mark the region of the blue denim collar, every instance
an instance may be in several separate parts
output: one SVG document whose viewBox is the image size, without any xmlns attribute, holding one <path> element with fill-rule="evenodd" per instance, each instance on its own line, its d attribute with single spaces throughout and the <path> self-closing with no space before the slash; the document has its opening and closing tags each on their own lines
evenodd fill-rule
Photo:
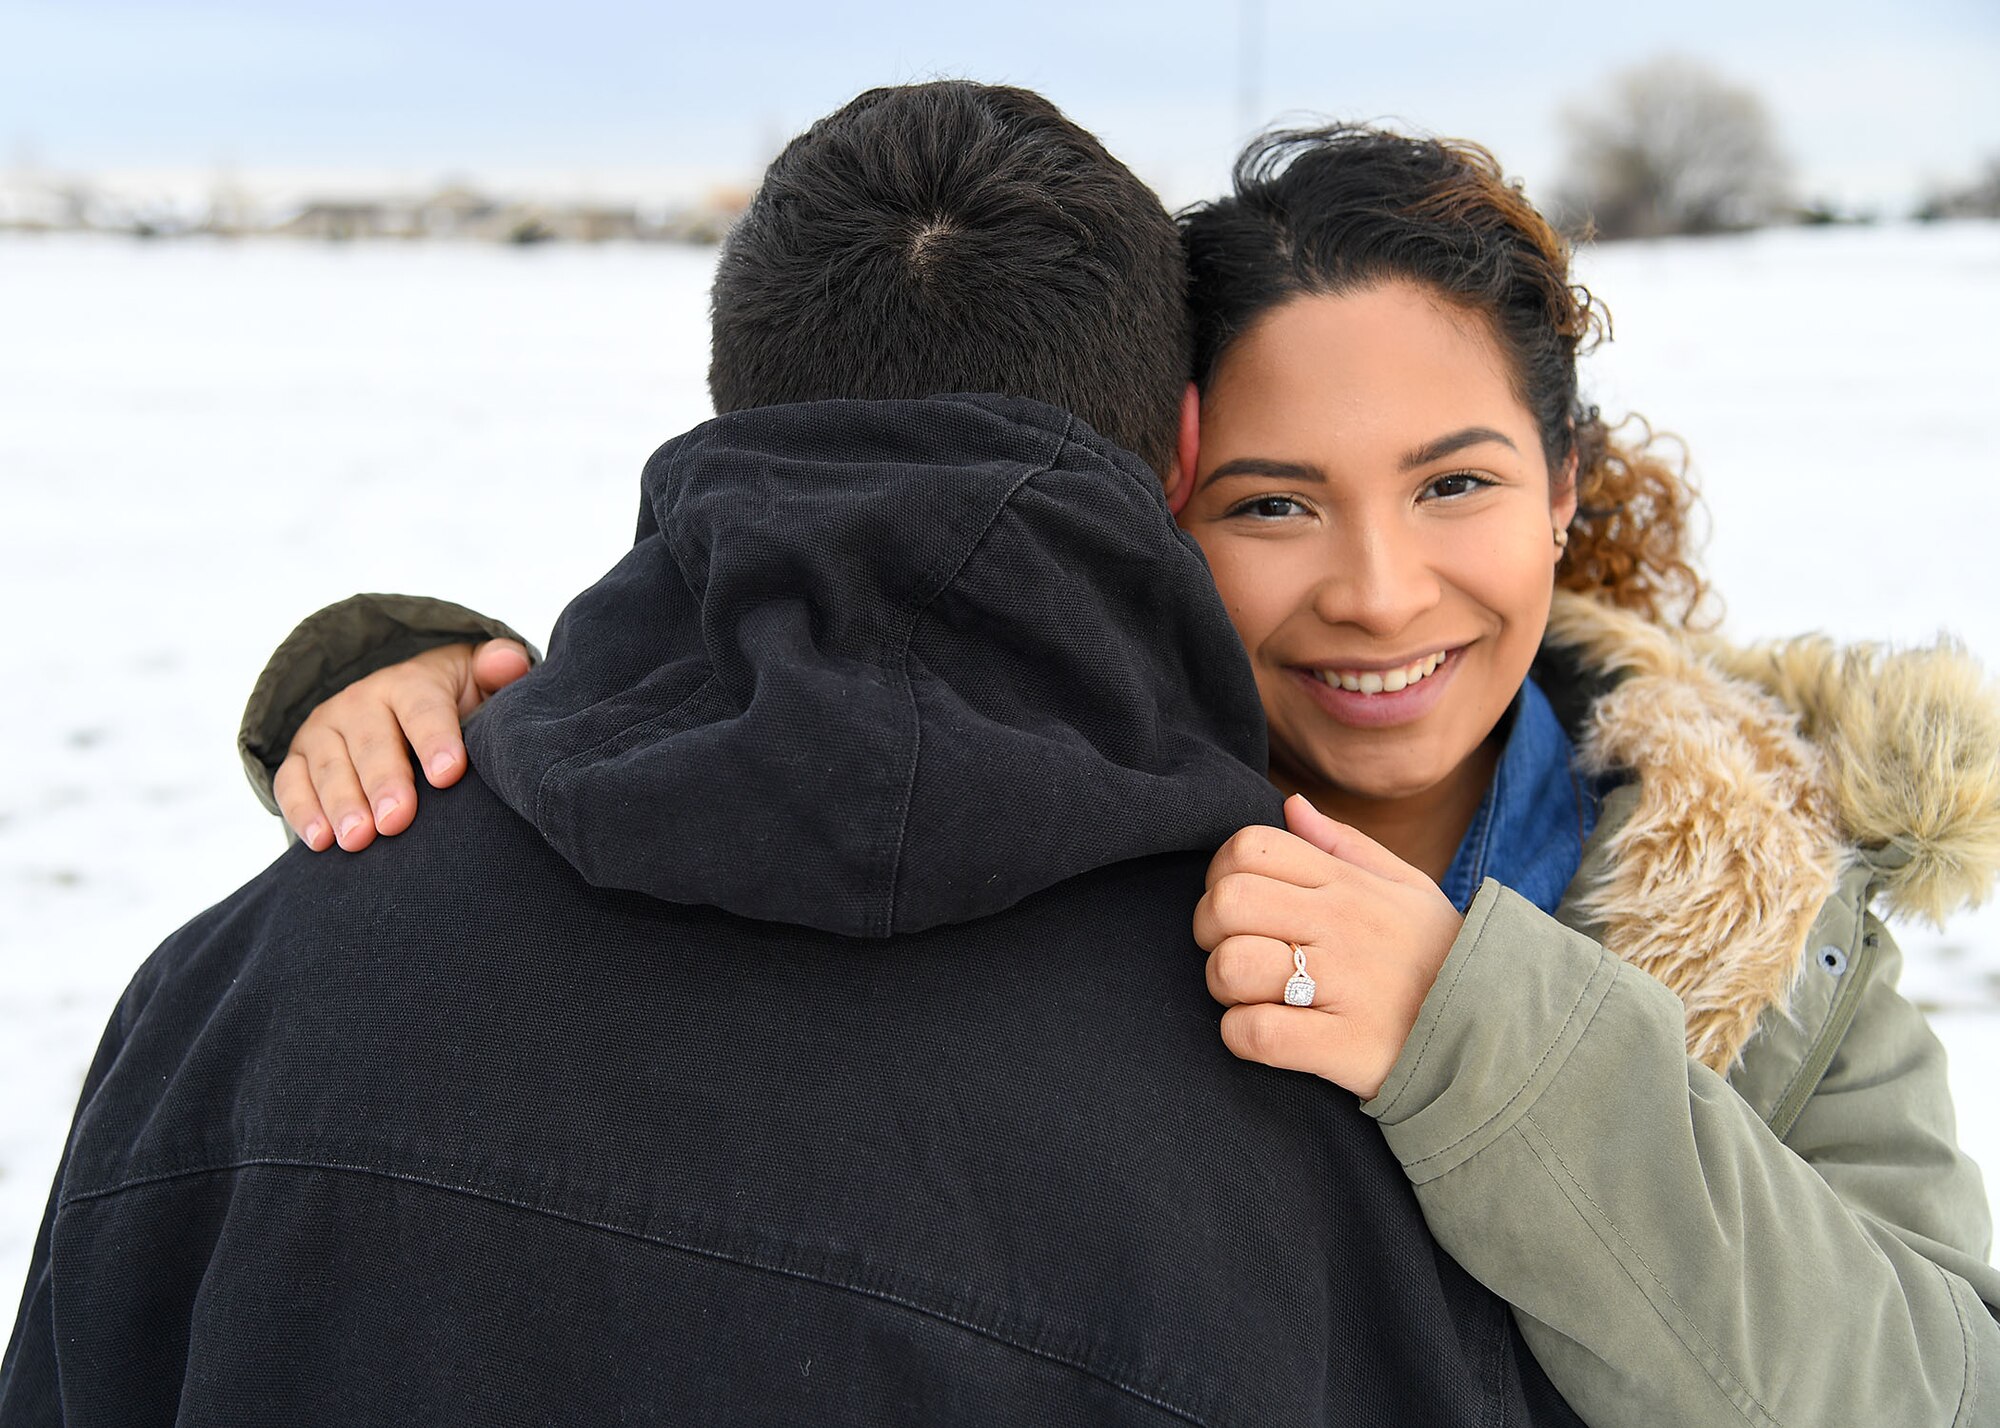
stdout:
<svg viewBox="0 0 2000 1428">
<path fill-rule="evenodd" d="M 1595 825 L 1598 808 L 1594 792 L 1574 768 L 1573 747 L 1545 696 L 1532 679 L 1525 681 L 1510 711 L 1506 742 L 1492 780 L 1440 886 L 1462 913 L 1487 877 L 1492 877 L 1552 914 L 1581 864 L 1583 845 Z"/>
</svg>

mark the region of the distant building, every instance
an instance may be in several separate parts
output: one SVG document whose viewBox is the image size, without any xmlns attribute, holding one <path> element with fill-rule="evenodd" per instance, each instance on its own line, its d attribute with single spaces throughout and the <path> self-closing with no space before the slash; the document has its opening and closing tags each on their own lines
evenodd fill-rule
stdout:
<svg viewBox="0 0 2000 1428">
<path fill-rule="evenodd" d="M 402 195 L 321 196 L 279 210 L 232 175 L 219 178 L 202 203 L 103 193 L 79 182 L 26 172 L 0 176 L 0 229 L 51 231 L 115 231 L 151 236 L 263 234 L 328 241 L 383 239 L 531 243 L 549 241 L 592 243 L 661 241 L 706 244 L 718 243 L 749 202 L 749 190 L 724 187 L 691 206 L 588 201 L 500 200 L 461 182 L 450 182 L 419 198 Z"/>
<path fill-rule="evenodd" d="M 80 185 L 71 185 L 32 170 L 0 176 L 0 230 L 29 231 L 71 231 L 88 227 L 91 198 L 89 191 Z"/>
<path fill-rule="evenodd" d="M 500 207 L 496 201 L 462 184 L 451 184 L 439 189 L 417 206 L 417 224 L 422 236 L 432 238 L 490 238 L 496 236 L 491 230 L 494 216 Z"/>
<path fill-rule="evenodd" d="M 344 240 L 403 235 L 410 228 L 406 214 L 393 219 L 389 204 L 368 200 L 320 200 L 309 202 L 296 214 L 272 230 L 282 235 L 334 240 Z"/>
<path fill-rule="evenodd" d="M 587 205 L 570 208 L 551 216 L 549 223 L 557 237 L 571 241 L 596 242 L 639 239 L 648 235 L 642 231 L 636 206 Z"/>
<path fill-rule="evenodd" d="M 710 245 L 720 243 L 730 227 L 748 207 L 752 194 L 750 189 L 727 187 L 712 190 L 699 205 L 672 211 L 661 225 L 660 236 L 673 241 Z"/>
</svg>

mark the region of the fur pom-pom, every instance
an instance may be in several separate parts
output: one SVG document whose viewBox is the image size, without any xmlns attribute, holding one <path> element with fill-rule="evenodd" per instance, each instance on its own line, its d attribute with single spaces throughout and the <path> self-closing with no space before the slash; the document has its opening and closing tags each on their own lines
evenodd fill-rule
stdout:
<svg viewBox="0 0 2000 1428">
<path fill-rule="evenodd" d="M 1862 847 L 1889 851 L 1883 898 L 1887 910 L 1941 925 L 1946 916 L 1989 897 L 2000 862 L 2000 699 L 1978 665 L 1957 642 L 1942 639 L 1933 647 L 1898 650 L 1871 644 L 1838 647 L 1820 637 L 1723 653 L 1731 669 L 1759 683 L 1796 711 L 1802 732 L 1824 750 L 1840 820 L 1848 837 Z"/>
</svg>

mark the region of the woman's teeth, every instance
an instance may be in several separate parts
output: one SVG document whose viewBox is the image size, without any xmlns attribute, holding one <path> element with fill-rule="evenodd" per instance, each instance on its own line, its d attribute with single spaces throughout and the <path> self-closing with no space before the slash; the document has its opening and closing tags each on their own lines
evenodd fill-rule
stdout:
<svg viewBox="0 0 2000 1428">
<path fill-rule="evenodd" d="M 1432 674 L 1446 658 L 1446 652 L 1439 652 L 1414 662 L 1410 666 L 1384 671 L 1344 671 L 1329 669 L 1315 670 L 1315 674 L 1327 684 L 1351 692 L 1374 694 L 1398 692 Z"/>
</svg>

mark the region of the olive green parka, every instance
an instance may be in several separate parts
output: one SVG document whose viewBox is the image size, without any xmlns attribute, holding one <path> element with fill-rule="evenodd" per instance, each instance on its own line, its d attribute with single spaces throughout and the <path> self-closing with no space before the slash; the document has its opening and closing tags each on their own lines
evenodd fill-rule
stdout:
<svg viewBox="0 0 2000 1428">
<path fill-rule="evenodd" d="M 2000 1277 L 1989 1264 L 1991 1221 L 1979 1171 L 1959 1150 L 1942 1046 L 1896 986 L 1901 957 L 1873 907 L 1937 920 L 1986 893 L 2000 864 L 2000 711 L 1975 664 L 1950 648 L 1894 653 L 1812 639 L 1746 649 L 1666 630 L 1586 598 L 1558 595 L 1545 647 L 1544 687 L 1572 721 L 1585 768 L 1615 779 L 1577 875 L 1553 918 L 1490 880 L 1478 894 L 1395 1068 L 1371 1103 L 1441 1245 L 1510 1304 L 1549 1376 L 1592 1425 L 1983 1425 L 2000 1423 Z"/>
</svg>

